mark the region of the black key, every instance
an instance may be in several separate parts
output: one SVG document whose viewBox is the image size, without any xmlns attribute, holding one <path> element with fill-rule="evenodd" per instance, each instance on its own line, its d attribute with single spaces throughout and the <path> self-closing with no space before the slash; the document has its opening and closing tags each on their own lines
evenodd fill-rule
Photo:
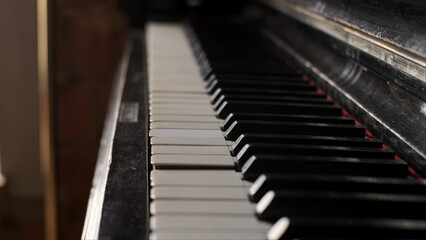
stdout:
<svg viewBox="0 0 426 240">
<path fill-rule="evenodd" d="M 268 239 L 281 240 L 292 240 L 296 239 L 305 240 L 354 240 L 358 239 L 369 240 L 388 240 L 407 239 L 418 240 L 425 239 L 426 233 L 426 221 L 422 220 L 404 219 L 395 219 L 359 218 L 317 217 L 311 217 L 307 218 L 299 217 L 284 217 L 275 223 L 268 234 Z"/>
<path fill-rule="evenodd" d="M 383 177 L 404 178 L 408 176 L 407 164 L 403 161 L 391 159 L 365 159 L 353 158 L 331 157 L 325 157 L 311 156 L 304 154 L 306 155 L 257 155 L 251 156 L 245 164 L 241 166 L 241 171 L 245 180 L 250 180 L 252 181 L 262 174 L 267 173 L 294 174 L 311 174 L 334 175 L 367 176 L 374 177 Z"/>
<path fill-rule="evenodd" d="M 282 144 L 295 144 L 312 145 L 335 146 L 351 147 L 374 148 L 382 148 L 382 143 L 376 139 L 362 138 L 356 138 L 334 137 L 321 136 L 287 135 L 278 135 L 256 134 L 243 134 L 237 139 L 232 147 L 232 152 L 236 155 L 246 144 L 253 143 L 259 143 Z"/>
<path fill-rule="evenodd" d="M 272 155 L 300 155 L 319 156 L 342 157 L 363 158 L 386 159 L 394 159 L 394 153 L 388 149 L 378 148 L 368 148 L 350 147 L 318 145 L 289 144 L 260 143 L 248 143 L 236 154 L 237 162 L 242 166 L 252 155 L 261 155 L 265 154 Z"/>
<path fill-rule="evenodd" d="M 355 122 L 354 120 L 343 116 L 324 116 L 302 115 L 280 114 L 272 114 L 250 113 L 241 113 L 238 112 L 234 113 L 230 113 L 224 121 L 224 123 L 221 128 L 226 131 L 230 127 L 234 121 L 239 120 L 263 121 L 274 122 L 296 122 L 317 123 L 324 123 L 347 124 L 354 124 Z"/>
<path fill-rule="evenodd" d="M 308 115 L 331 116 L 341 116 L 341 110 L 339 107 L 326 105 L 316 104 L 285 103 L 261 102 L 255 102 L 225 101 L 219 108 L 217 111 L 218 118 L 224 119 L 231 113 L 235 112 L 246 113 L 271 113 L 294 114 Z"/>
<path fill-rule="evenodd" d="M 220 81 L 216 79 L 207 85 L 207 93 L 213 94 L 218 88 L 228 88 L 251 89 L 268 89 L 275 90 L 282 89 L 280 90 L 303 91 L 315 91 L 316 87 L 311 85 L 307 82 L 302 81 L 294 82 L 285 82 L 285 80 L 281 82 L 256 81 L 250 80 L 234 80 Z"/>
<path fill-rule="evenodd" d="M 207 56 L 205 52 L 200 52 L 200 50 L 196 50 L 195 55 L 197 59 L 201 65 L 207 64 L 210 66 L 216 66 L 216 64 L 230 64 L 241 61 L 239 62 L 251 63 L 258 62 L 273 63 L 279 61 L 277 58 L 271 57 L 271 55 L 263 53 L 264 54 L 244 54 L 244 56 L 240 56 L 231 54 L 208 54 Z M 297 72 L 293 69 L 285 65 L 280 68 L 288 70 L 288 73 L 291 74 Z M 229 73 L 220 73 L 220 75 L 224 74 L 226 75 Z"/>
<path fill-rule="evenodd" d="M 213 57 L 205 56 L 208 58 L 206 58 L 208 65 L 214 68 L 219 67 L 217 68 L 230 66 L 249 67 L 254 68 L 258 66 L 267 67 L 272 67 L 284 69 L 290 69 L 285 65 L 284 65 L 282 61 L 276 58 L 271 57 L 261 58 L 263 59 L 256 58 L 254 57 L 245 59 L 241 59 L 241 57 L 232 59 L 228 58 L 221 57 L 215 56 L 217 57 L 211 56 Z"/>
<path fill-rule="evenodd" d="M 273 74 L 286 74 L 293 71 L 280 67 L 282 68 L 263 66 L 265 67 L 259 66 L 255 67 L 245 66 L 234 66 L 230 65 L 228 66 L 219 66 L 212 68 L 214 69 L 208 68 L 204 68 L 203 70 L 204 76 L 205 78 L 209 76 L 211 74 L 229 73 L 246 74 L 256 75 Z"/>
<path fill-rule="evenodd" d="M 420 219 L 424 218 L 424 214 L 419 209 L 423 209 L 426 203 L 426 196 L 420 195 L 389 194 L 360 192 L 306 191 L 281 190 L 274 190 L 266 193 L 256 206 L 256 212 L 261 220 L 270 221 L 276 221 L 282 217 L 306 217 L 310 216 L 339 217 L 360 217 L 397 218 Z"/>
<path fill-rule="evenodd" d="M 238 101 L 242 102 L 245 101 L 252 102 L 254 101 L 259 102 L 263 102 L 268 103 L 266 102 L 279 103 L 292 103 L 311 104 L 315 104 L 334 105 L 334 102 L 324 99 L 312 99 L 308 98 L 308 99 L 297 97 L 275 96 L 262 96 L 242 95 L 222 95 L 221 97 L 217 99 L 217 100 L 213 106 L 213 109 L 216 110 L 226 101 Z"/>
<path fill-rule="evenodd" d="M 266 80 L 261 78 L 255 79 L 228 79 L 226 78 L 209 80 L 206 84 L 207 89 L 210 94 L 214 93 L 218 88 L 246 88 L 251 89 L 249 88 L 260 89 L 276 89 L 291 90 L 293 89 L 297 91 L 315 91 L 316 89 L 315 87 L 309 84 L 309 82 L 303 81 L 299 79 L 296 80 L 292 77 L 284 77 L 284 75 L 280 81 Z"/>
<path fill-rule="evenodd" d="M 238 69 L 258 69 L 260 68 L 266 71 L 267 70 L 271 70 L 265 74 L 272 74 L 276 73 L 275 69 L 279 69 L 281 74 L 286 74 L 295 72 L 294 70 L 285 66 L 283 62 L 279 61 L 276 59 L 266 59 L 262 60 L 258 59 L 212 59 L 207 56 L 202 58 L 200 64 L 203 71 L 208 72 L 214 72 L 218 70 L 221 72 L 243 72 Z M 234 70 L 237 69 L 237 71 Z"/>
<path fill-rule="evenodd" d="M 270 96 L 288 96 L 308 98 L 320 98 L 325 99 L 327 95 L 319 93 L 310 91 L 303 91 L 305 92 L 297 91 L 274 90 L 269 90 L 261 89 L 257 90 L 253 89 L 241 89 L 223 88 L 219 88 L 211 97 L 211 101 L 213 104 L 223 95 L 248 95 L 259 96 L 259 97 L 267 95 Z"/>
<path fill-rule="evenodd" d="M 206 79 L 207 83 L 207 84 L 211 82 L 216 79 L 220 79 L 222 81 L 226 81 L 227 79 L 234 80 L 246 80 L 267 81 L 271 81 L 269 82 L 276 81 L 281 82 L 284 80 L 287 82 L 300 82 L 302 77 L 301 73 L 295 70 L 292 70 L 295 72 L 290 72 L 286 74 L 279 75 L 265 74 L 261 76 L 255 75 L 246 74 L 226 73 L 222 73 L 212 74 Z"/>
<path fill-rule="evenodd" d="M 236 120 L 227 130 L 225 134 L 227 140 L 235 141 L 243 134 L 285 134 L 304 135 L 327 136 L 352 137 L 365 138 L 365 130 L 363 127 L 350 125 L 340 124 L 312 123 L 281 122 L 254 121 L 240 120 Z"/>
<path fill-rule="evenodd" d="M 260 175 L 252 185 L 249 191 L 249 196 L 252 201 L 257 202 L 270 190 L 315 190 L 326 191 L 359 192 L 384 193 L 413 194 L 422 195 L 426 195 L 426 182 L 418 180 L 410 179 L 374 178 L 376 177 L 345 176 L 329 175 L 322 175 L 280 174 L 267 173 Z"/>
</svg>

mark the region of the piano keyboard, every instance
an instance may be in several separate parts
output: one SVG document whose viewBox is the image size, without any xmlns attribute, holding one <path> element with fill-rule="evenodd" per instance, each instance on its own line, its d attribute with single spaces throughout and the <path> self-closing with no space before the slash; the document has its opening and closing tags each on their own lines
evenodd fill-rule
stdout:
<svg viewBox="0 0 426 240">
<path fill-rule="evenodd" d="M 254 30 L 251 25 L 230 22 L 193 24 L 191 29 L 180 24 L 150 23 L 146 26 L 150 113 L 151 170 L 150 239 L 426 239 L 425 213 L 419 211 L 426 203 L 426 186 L 424 181 L 408 178 L 407 163 L 396 159 L 392 151 L 383 148 L 380 141 L 366 137 L 364 127 L 355 124 L 354 120 L 342 115 L 342 110 L 317 89 L 312 83 L 302 79 L 302 74 L 269 53 L 257 35 L 250 35 Z"/>
</svg>

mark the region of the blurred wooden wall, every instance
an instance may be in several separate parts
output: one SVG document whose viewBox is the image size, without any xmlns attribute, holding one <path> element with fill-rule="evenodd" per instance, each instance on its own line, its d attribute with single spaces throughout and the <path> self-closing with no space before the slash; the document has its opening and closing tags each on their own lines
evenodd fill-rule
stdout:
<svg viewBox="0 0 426 240">
<path fill-rule="evenodd" d="M 6 184 L 0 184 L 0 239 L 43 239 L 44 235 L 43 194 L 42 180 L 40 172 L 38 122 L 38 92 L 37 69 L 37 20 L 36 1 L 22 1 L 0 0 L 0 151 L 1 171 L 6 178 Z"/>
<path fill-rule="evenodd" d="M 57 180 L 58 206 L 58 231 L 59 239 L 79 239 L 81 235 L 89 193 L 107 106 L 111 89 L 112 81 L 124 46 L 127 29 L 126 19 L 119 9 L 116 0 L 55 0 L 54 9 L 54 61 L 53 70 L 54 92 L 55 156 Z"/>
</svg>

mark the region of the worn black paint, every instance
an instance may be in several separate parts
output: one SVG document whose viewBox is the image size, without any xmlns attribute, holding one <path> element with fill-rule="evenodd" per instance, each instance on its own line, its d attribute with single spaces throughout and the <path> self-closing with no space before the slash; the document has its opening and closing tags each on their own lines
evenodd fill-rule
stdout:
<svg viewBox="0 0 426 240">
<path fill-rule="evenodd" d="M 149 151 L 148 142 L 148 119 L 146 68 L 144 42 L 144 34 L 140 31 L 133 31 L 131 35 L 132 52 L 130 57 L 127 75 L 122 97 L 121 102 L 139 102 L 138 122 L 134 123 L 117 123 L 115 135 L 113 143 L 112 158 L 107 182 L 99 236 L 100 239 L 147 239 L 149 229 L 147 229 L 149 216 L 148 209 L 149 200 L 148 196 L 149 190 L 148 176 L 149 172 L 149 166 L 148 155 Z"/>
</svg>

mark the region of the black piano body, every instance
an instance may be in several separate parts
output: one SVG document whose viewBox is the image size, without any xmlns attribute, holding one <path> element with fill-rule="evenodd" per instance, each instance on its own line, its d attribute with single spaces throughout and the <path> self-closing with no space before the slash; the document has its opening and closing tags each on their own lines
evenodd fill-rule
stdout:
<svg viewBox="0 0 426 240">
<path fill-rule="evenodd" d="M 399 157 L 407 162 L 412 175 L 407 178 L 420 178 L 426 176 L 426 27 L 426 4 L 422 1 L 333 1 L 327 0 L 307 1 L 285 0 L 265 0 L 261 1 L 233 1 L 232 6 L 227 6 L 227 1 L 188 1 L 189 7 L 182 0 L 169 4 L 165 1 L 151 2 L 151 10 L 144 13 L 147 19 L 184 21 L 187 26 L 193 26 L 205 20 L 229 18 L 235 19 L 242 18 L 257 26 L 267 47 L 284 61 L 290 61 L 314 81 L 318 87 L 333 99 L 355 119 L 365 125 L 371 135 L 379 139 Z M 149 172 L 153 169 L 148 160 L 150 156 L 147 79 L 147 67 L 144 29 L 136 7 L 147 6 L 136 1 L 122 1 L 136 25 L 142 27 L 131 32 L 116 78 L 102 140 L 82 237 L 84 239 L 149 239 Z"/>
</svg>

